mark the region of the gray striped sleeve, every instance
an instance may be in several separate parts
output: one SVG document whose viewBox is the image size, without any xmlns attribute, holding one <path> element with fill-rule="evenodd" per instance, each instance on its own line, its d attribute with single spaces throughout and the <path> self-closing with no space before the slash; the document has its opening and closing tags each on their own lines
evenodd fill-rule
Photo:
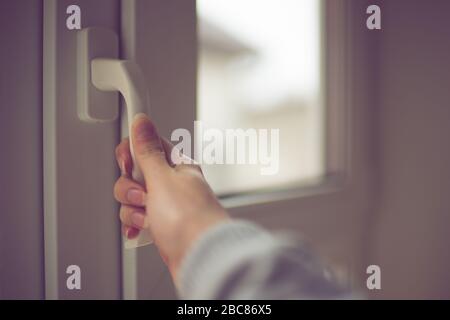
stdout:
<svg viewBox="0 0 450 320">
<path fill-rule="evenodd" d="M 302 243 L 291 238 L 280 236 L 275 236 L 262 228 L 252 223 L 239 220 L 232 221 L 219 224 L 213 227 L 200 237 L 184 258 L 179 273 L 179 294 L 181 298 L 188 299 L 303 299 L 326 298 L 345 298 L 347 294 L 332 278 L 330 273 L 325 269 Z"/>
</svg>

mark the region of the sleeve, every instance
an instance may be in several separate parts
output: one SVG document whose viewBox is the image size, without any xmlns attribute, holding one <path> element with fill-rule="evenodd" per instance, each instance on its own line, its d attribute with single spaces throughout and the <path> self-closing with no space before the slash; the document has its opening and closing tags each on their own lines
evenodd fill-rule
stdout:
<svg viewBox="0 0 450 320">
<path fill-rule="evenodd" d="M 253 223 L 236 220 L 219 224 L 213 227 L 200 237 L 189 251 L 183 261 L 179 272 L 178 285 L 179 297 L 186 299 L 332 299 L 349 298 L 349 293 L 338 285 L 332 278 L 330 273 L 321 265 L 304 244 L 287 237 L 275 236 Z"/>
</svg>

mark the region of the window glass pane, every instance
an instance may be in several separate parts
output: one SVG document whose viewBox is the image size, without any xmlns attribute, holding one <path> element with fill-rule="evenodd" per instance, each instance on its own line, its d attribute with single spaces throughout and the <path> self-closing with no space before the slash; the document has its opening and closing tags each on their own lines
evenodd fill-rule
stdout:
<svg viewBox="0 0 450 320">
<path fill-rule="evenodd" d="M 220 129 L 225 134 L 225 129 L 256 129 L 257 151 L 247 145 L 246 164 L 202 164 L 206 177 L 216 192 L 223 194 L 266 188 L 289 187 L 321 176 L 324 171 L 323 120 L 323 96 L 321 54 L 321 6 L 319 0 L 197 0 L 199 45 L 198 98 L 197 120 L 201 121 L 203 129 L 214 128 Z M 271 154 L 277 148 L 271 148 L 271 130 L 265 140 L 259 129 L 279 129 L 279 155 Z M 275 157 L 279 158 L 278 171 L 274 174 L 262 174 L 261 168 L 275 167 Z M 260 145 L 263 140 L 267 141 L 270 158 L 262 159 Z M 252 151 L 257 155 L 257 164 L 251 164 Z M 249 134 L 245 143 L 250 143 L 253 138 Z"/>
</svg>

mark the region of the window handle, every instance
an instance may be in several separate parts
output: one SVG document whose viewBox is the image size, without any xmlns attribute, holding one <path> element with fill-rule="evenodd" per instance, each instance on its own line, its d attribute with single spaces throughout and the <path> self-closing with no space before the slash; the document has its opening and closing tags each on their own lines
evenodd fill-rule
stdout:
<svg viewBox="0 0 450 320">
<path fill-rule="evenodd" d="M 134 61 L 117 59 L 118 45 L 117 35 L 111 30 L 103 28 L 88 28 L 80 31 L 79 37 L 78 60 L 80 71 L 78 77 L 79 94 L 78 115 L 83 120 L 95 123 L 116 120 L 118 111 L 117 97 L 113 92 L 120 92 L 124 98 L 126 106 L 130 141 L 132 139 L 131 130 L 132 122 L 136 114 L 149 112 L 149 101 L 148 92 L 145 79 L 138 65 Z M 135 239 L 125 239 L 124 247 L 128 249 L 153 243 L 149 230 L 141 230 Z M 133 162 L 132 178 L 143 186 L 145 182 L 142 173 L 135 159 L 132 140 L 130 143 L 130 150 Z"/>
<path fill-rule="evenodd" d="M 145 182 L 143 175 L 136 161 L 133 146 L 131 130 L 133 118 L 138 114 L 147 112 L 149 103 L 148 92 L 143 74 L 137 64 L 134 61 L 103 58 L 96 58 L 91 61 L 91 72 L 92 82 L 96 88 L 106 91 L 117 91 L 121 93 L 124 98 L 126 104 L 130 143 L 130 150 L 133 162 L 132 178 L 143 186 Z M 125 244 L 125 248 L 134 248 L 152 243 L 150 235 L 147 230 L 141 230 L 136 238 L 132 239 L 126 239 Z"/>
<path fill-rule="evenodd" d="M 92 59 L 91 66 L 91 72 L 92 82 L 96 88 L 105 91 L 117 91 L 121 93 L 124 98 L 126 105 L 128 122 L 129 134 L 130 140 L 132 140 L 131 131 L 131 126 L 134 116 L 139 113 L 146 113 L 148 104 L 148 96 L 143 76 L 138 66 L 133 61 L 102 58 Z M 136 164 L 133 148 L 133 143 L 130 141 L 130 145 L 130 149 L 133 161 L 133 169 L 132 178 L 140 183 L 144 183 L 144 179 L 139 167 Z"/>
</svg>

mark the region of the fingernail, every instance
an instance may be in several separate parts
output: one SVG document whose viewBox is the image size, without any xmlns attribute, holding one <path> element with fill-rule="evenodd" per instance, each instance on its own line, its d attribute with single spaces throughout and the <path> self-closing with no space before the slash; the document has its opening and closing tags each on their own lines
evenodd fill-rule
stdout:
<svg viewBox="0 0 450 320">
<path fill-rule="evenodd" d="M 131 215 L 131 220 L 135 226 L 139 227 L 140 228 L 144 228 L 145 226 L 145 218 L 143 214 L 141 213 L 136 212 Z"/>
<path fill-rule="evenodd" d="M 144 206 L 145 204 L 145 194 L 142 190 L 134 189 L 130 189 L 127 193 L 127 200 L 128 200 L 130 204 L 138 206 Z"/>
<path fill-rule="evenodd" d="M 129 228 L 126 233 L 126 237 L 129 239 L 133 239 L 134 238 L 139 234 L 139 230 L 135 228 Z"/>
<path fill-rule="evenodd" d="M 156 134 L 156 129 L 151 122 L 147 115 L 143 113 L 138 113 L 136 116 L 135 114 L 134 121 L 142 120 L 135 126 L 134 132 L 135 136 L 137 142 L 145 142 L 150 141 L 158 137 L 157 132 Z"/>
</svg>

